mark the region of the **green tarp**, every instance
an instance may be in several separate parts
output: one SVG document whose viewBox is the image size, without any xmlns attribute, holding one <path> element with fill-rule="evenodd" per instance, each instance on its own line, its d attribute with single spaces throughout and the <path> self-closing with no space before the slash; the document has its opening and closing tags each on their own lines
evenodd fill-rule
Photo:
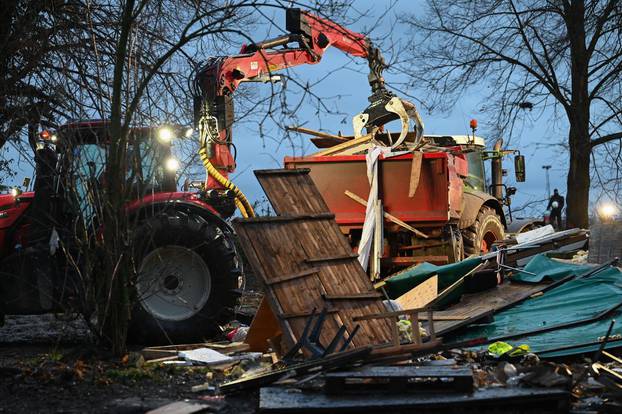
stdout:
<svg viewBox="0 0 622 414">
<path fill-rule="evenodd" d="M 525 272 L 521 272 L 512 277 L 512 280 L 529 283 L 538 283 L 549 280 L 552 281 L 556 281 L 572 274 L 577 274 L 589 270 L 591 266 L 574 264 L 556 261 L 551 259 L 544 254 L 539 254 L 532 258 L 524 268 Z M 535 275 L 530 274 L 526 272 L 535 273 Z"/>
<path fill-rule="evenodd" d="M 385 290 L 391 299 L 397 298 L 420 284 L 434 275 L 438 275 L 438 288 L 439 292 L 451 285 L 482 262 L 479 257 L 475 257 L 459 262 L 441 266 L 434 265 L 429 263 L 423 263 L 411 268 L 405 270 L 386 280 Z M 460 289 L 455 293 L 459 293 Z"/>
<path fill-rule="evenodd" d="M 589 277 L 573 279 L 536 297 L 494 315 L 494 322 L 483 325 L 471 325 L 465 334 L 452 338 L 451 342 L 485 337 L 490 340 L 512 334 L 524 333 L 546 327 L 593 318 L 622 303 L 622 273 L 616 267 L 610 267 Z M 558 348 L 597 342 L 605 335 L 611 319 L 620 321 L 613 327 L 612 338 L 622 335 L 622 307 L 597 321 L 534 335 L 520 337 L 506 340 L 513 345 L 527 344 L 542 357 L 562 356 L 595 351 L 598 345 L 562 350 Z M 523 274 L 532 282 L 547 277 L 556 280 L 569 274 L 580 275 L 592 267 L 562 263 L 543 256 L 537 256 L 525 267 L 533 270 L 538 276 Z M 621 346 L 620 342 L 608 345 L 608 347 Z"/>
</svg>

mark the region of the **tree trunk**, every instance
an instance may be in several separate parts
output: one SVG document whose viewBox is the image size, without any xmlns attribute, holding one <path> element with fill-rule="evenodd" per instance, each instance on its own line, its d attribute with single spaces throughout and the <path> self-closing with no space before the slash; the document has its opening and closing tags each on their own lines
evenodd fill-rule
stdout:
<svg viewBox="0 0 622 414">
<path fill-rule="evenodd" d="M 569 121 L 569 141 L 570 162 L 567 180 L 567 227 L 577 227 L 588 228 L 588 212 L 590 181 L 590 155 L 591 151 L 589 131 L 590 113 L 590 103 L 588 91 L 588 70 L 589 58 L 586 46 L 585 19 L 585 12 L 584 1 L 576 0 L 567 5 L 567 29 L 570 42 L 571 64 L 572 97 L 570 107 L 566 109 Z"/>
<path fill-rule="evenodd" d="M 103 279 L 103 289 L 99 289 L 100 299 L 100 331 L 103 337 L 109 340 L 113 353 L 119 355 L 125 353 L 128 323 L 130 316 L 131 306 L 129 293 L 131 273 L 126 243 L 128 227 L 124 209 L 125 193 L 126 151 L 127 134 L 122 124 L 122 101 L 124 68 L 133 18 L 134 0 L 126 0 L 120 24 L 120 33 L 116 50 L 111 107 L 110 141 L 107 157 L 107 182 L 104 200 L 104 255 L 105 259 Z"/>
<path fill-rule="evenodd" d="M 588 228 L 588 210 L 590 183 L 590 155 L 589 134 L 587 128 L 587 124 L 581 127 L 575 126 L 571 123 L 569 135 L 569 144 L 570 158 L 569 169 L 567 179 L 567 195 L 566 226 L 569 228 L 580 227 L 578 228 Z"/>
</svg>

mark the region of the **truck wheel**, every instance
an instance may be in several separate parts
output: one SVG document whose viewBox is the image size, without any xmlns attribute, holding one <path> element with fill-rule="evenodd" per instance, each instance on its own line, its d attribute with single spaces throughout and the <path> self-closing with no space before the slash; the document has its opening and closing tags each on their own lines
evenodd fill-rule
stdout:
<svg viewBox="0 0 622 414">
<path fill-rule="evenodd" d="M 222 229 L 198 215 L 175 211 L 165 213 L 144 221 L 135 234 L 132 251 L 134 263 L 137 273 L 135 284 L 136 299 L 128 332 L 128 339 L 133 342 L 148 343 L 159 343 L 199 341 L 219 334 L 218 324 L 226 321 L 232 314 L 237 298 L 238 277 L 241 273 L 234 245 L 227 230 Z"/>
<path fill-rule="evenodd" d="M 501 240 L 505 237 L 504 227 L 500 218 L 492 208 L 486 206 L 482 206 L 474 223 L 469 227 L 463 230 L 464 251 L 466 257 L 473 255 L 478 255 L 489 252 L 494 241 Z"/>
</svg>

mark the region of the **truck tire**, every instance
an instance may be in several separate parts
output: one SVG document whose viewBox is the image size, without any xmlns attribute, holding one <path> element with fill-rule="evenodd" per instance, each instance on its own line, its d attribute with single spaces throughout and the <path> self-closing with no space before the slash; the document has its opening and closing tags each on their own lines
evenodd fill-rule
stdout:
<svg viewBox="0 0 622 414">
<path fill-rule="evenodd" d="M 146 220 L 140 226 L 133 236 L 132 256 L 137 276 L 133 286 L 136 296 L 127 336 L 131 342 L 147 344 L 175 343 L 205 340 L 219 333 L 218 325 L 232 315 L 237 299 L 238 277 L 241 273 L 235 247 L 228 229 L 221 228 L 197 214 L 175 211 L 164 213 Z"/>
<path fill-rule="evenodd" d="M 462 231 L 463 237 L 465 258 L 474 255 L 478 255 L 489 252 L 492 244 L 496 240 L 502 240 L 505 236 L 504 227 L 500 218 L 492 207 L 482 206 L 474 223 L 469 227 Z"/>
</svg>

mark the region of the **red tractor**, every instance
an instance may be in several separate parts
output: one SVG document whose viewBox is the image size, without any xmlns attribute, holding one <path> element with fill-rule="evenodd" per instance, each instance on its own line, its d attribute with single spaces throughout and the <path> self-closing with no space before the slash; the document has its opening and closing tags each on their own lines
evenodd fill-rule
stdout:
<svg viewBox="0 0 622 414">
<path fill-rule="evenodd" d="M 128 150 L 128 169 L 124 172 L 131 194 L 125 206 L 132 231 L 131 252 L 139 273 L 133 285 L 137 299 L 128 333 L 135 339 L 146 342 L 169 340 L 179 341 L 214 335 L 218 324 L 226 319 L 235 305 L 242 274 L 233 238 L 233 231 L 225 219 L 233 213 L 233 193 L 212 194 L 177 191 L 175 174 L 178 163 L 171 155 L 171 142 L 184 132 L 181 128 L 132 128 Z M 36 150 L 36 175 L 33 191 L 0 195 L 0 307 L 3 314 L 31 314 L 62 311 L 67 309 L 84 311 L 81 267 L 84 261 L 79 244 L 101 231 L 98 197 L 106 169 L 106 147 L 110 139 L 108 121 L 89 121 L 63 125 L 52 135 L 46 131 Z"/>
<path fill-rule="evenodd" d="M 232 151 L 233 93 L 241 82 L 274 81 L 273 71 L 299 65 L 318 63 L 326 49 L 332 45 L 351 55 L 368 58 L 371 73 L 369 79 L 373 94 L 366 112 L 368 121 L 360 126 L 369 126 L 400 118 L 399 111 L 385 111 L 384 104 L 395 97 L 385 89 L 382 74 L 384 64 L 379 53 L 363 35 L 352 32 L 330 21 L 296 9 L 287 9 L 286 24 L 290 34 L 259 43 L 244 46 L 239 55 L 209 59 L 198 71 L 194 79 L 195 111 L 201 146 L 199 153 L 209 175 L 204 183 L 186 183 L 182 192 L 176 190 L 174 169 L 179 165 L 171 158 L 170 140 L 186 132 L 169 128 L 159 132 L 151 128 L 132 128 L 128 151 L 128 170 L 124 171 L 131 194 L 126 201 L 126 209 L 133 232 L 129 247 L 139 273 L 133 285 L 137 298 L 129 331 L 129 335 L 144 342 L 169 340 L 184 341 L 212 334 L 234 305 L 242 277 L 241 262 L 235 248 L 232 229 L 226 221 L 238 208 L 243 216 L 254 216 L 253 208 L 244 195 L 227 177 L 236 167 Z M 80 308 L 80 298 L 84 296 L 81 269 L 85 260 L 79 256 L 80 244 L 95 237 L 105 223 L 100 223 L 97 198 L 106 172 L 105 153 L 110 137 L 107 121 L 73 123 L 62 127 L 53 135 L 47 134 L 35 153 L 36 175 L 33 192 L 0 195 L 0 314 L 32 314 Z"/>
</svg>

